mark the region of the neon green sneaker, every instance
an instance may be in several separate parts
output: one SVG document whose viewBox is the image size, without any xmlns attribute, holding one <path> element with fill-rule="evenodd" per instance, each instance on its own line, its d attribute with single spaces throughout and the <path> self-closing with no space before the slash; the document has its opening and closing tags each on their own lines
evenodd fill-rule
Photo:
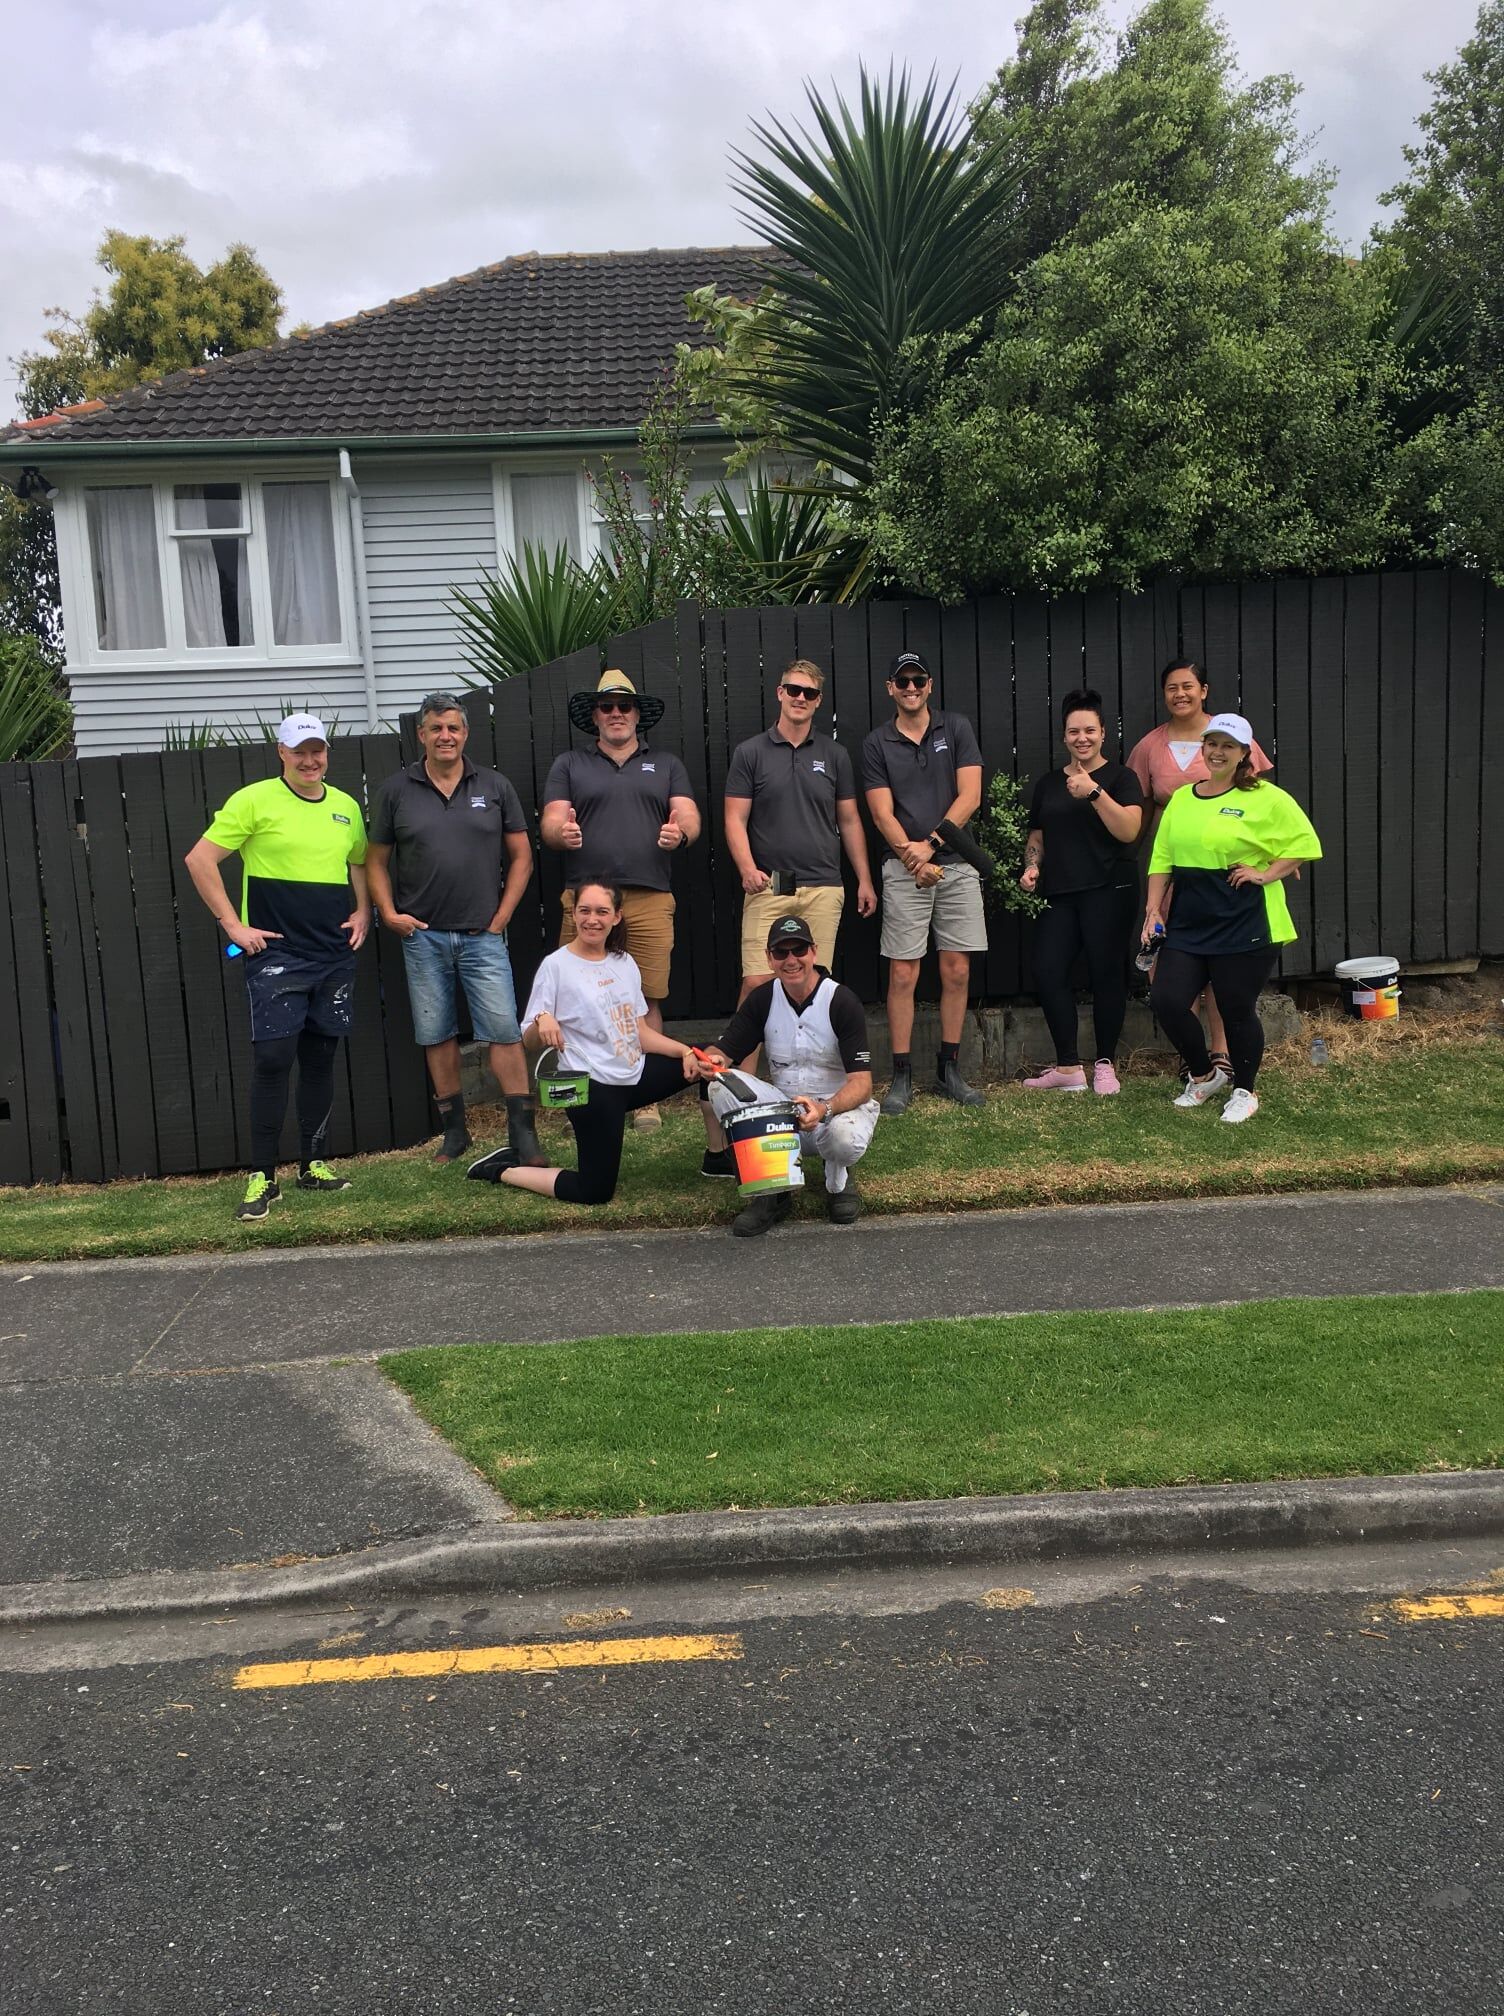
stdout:
<svg viewBox="0 0 1504 2016">
<path fill-rule="evenodd" d="M 350 1188 L 350 1181 L 332 1170 L 328 1164 L 320 1160 L 313 1160 L 298 1174 L 297 1188 L 325 1192 L 337 1192 Z"/>
<path fill-rule="evenodd" d="M 263 1219 L 268 1215 L 270 1206 L 281 1199 L 280 1185 L 273 1179 L 269 1179 L 261 1170 L 251 1173 L 243 1200 L 237 1207 L 236 1216 L 238 1220 L 247 1221 Z"/>
</svg>

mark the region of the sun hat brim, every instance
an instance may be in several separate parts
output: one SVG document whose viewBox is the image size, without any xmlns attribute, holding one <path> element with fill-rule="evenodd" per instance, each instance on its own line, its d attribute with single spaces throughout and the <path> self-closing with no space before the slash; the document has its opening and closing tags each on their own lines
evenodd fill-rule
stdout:
<svg viewBox="0 0 1504 2016">
<path fill-rule="evenodd" d="M 597 729 L 592 715 L 599 700 L 610 695 L 614 690 L 638 705 L 640 725 L 644 731 L 650 731 L 662 719 L 666 704 L 663 699 L 649 694 L 632 692 L 624 688 L 593 689 L 575 693 L 568 702 L 568 714 L 573 727 L 583 734 L 594 736 Z"/>
</svg>

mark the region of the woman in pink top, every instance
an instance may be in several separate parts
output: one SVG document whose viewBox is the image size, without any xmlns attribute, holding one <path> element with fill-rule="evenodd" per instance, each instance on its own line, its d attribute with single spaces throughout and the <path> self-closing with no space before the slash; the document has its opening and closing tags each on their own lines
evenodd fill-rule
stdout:
<svg viewBox="0 0 1504 2016">
<path fill-rule="evenodd" d="M 1176 789 L 1209 779 L 1202 751 L 1202 738 L 1212 718 L 1207 708 L 1208 684 L 1195 660 L 1175 659 L 1165 666 L 1160 679 L 1168 719 L 1139 740 L 1127 757 L 1127 767 L 1134 772 L 1143 788 L 1148 815 L 1145 824 L 1146 837 L 1151 844 L 1163 811 Z M 1210 986 L 1203 993 L 1198 1004 L 1205 1012 L 1213 1066 L 1231 1070 L 1226 1048 L 1226 1030 Z M 1248 757 L 1254 777 L 1273 769 L 1268 757 L 1255 741 Z"/>
</svg>

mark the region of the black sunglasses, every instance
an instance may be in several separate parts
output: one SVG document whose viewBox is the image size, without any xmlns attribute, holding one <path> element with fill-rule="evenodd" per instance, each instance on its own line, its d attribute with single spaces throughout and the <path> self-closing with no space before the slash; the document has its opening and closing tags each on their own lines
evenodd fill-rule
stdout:
<svg viewBox="0 0 1504 2016">
<path fill-rule="evenodd" d="M 624 714 L 637 711 L 638 702 L 629 698 L 602 698 L 595 703 L 596 711 L 608 713 L 620 713 Z"/>
<path fill-rule="evenodd" d="M 791 698 L 817 701 L 821 696 L 821 689 L 802 685 L 783 682 L 780 687 L 780 691 Z"/>
<path fill-rule="evenodd" d="M 814 949 L 803 942 L 783 941 L 769 947 L 770 955 L 778 960 L 804 956 Z"/>
<path fill-rule="evenodd" d="M 931 675 L 926 672 L 899 672 L 892 675 L 890 683 L 901 689 L 921 688 L 930 683 Z"/>
</svg>

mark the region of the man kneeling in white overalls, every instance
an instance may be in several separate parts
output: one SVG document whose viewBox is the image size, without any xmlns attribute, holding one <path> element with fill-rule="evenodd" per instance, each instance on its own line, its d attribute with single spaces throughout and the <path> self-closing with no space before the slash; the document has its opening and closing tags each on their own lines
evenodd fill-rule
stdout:
<svg viewBox="0 0 1504 2016">
<path fill-rule="evenodd" d="M 817 949 L 807 920 L 792 914 L 775 919 L 768 937 L 768 959 L 774 977 L 751 990 L 708 1055 L 728 1067 L 765 1044 L 771 1085 L 737 1074 L 756 1097 L 788 1100 L 795 1106 L 803 1147 L 823 1160 L 828 1213 L 833 1224 L 850 1225 L 860 1216 L 861 1201 L 850 1171 L 868 1149 L 880 1111 L 872 1092 L 871 1057 L 864 1010 L 856 994 L 817 965 Z M 762 1235 L 791 1214 L 793 1199 L 789 1190 L 755 1196 L 734 1219 L 731 1230 L 739 1238 Z M 710 1148 L 727 1145 L 714 1114 L 723 1101 L 711 1098 Z"/>
</svg>

